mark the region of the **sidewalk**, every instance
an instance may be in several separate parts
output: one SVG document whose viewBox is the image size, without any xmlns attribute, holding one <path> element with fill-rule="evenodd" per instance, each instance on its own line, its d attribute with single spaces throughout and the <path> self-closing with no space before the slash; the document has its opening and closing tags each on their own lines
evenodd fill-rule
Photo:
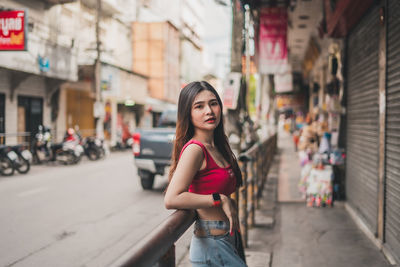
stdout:
<svg viewBox="0 0 400 267">
<path fill-rule="evenodd" d="M 291 136 L 286 133 L 280 133 L 278 141 L 280 164 L 278 186 L 278 207 L 275 215 L 276 223 L 275 230 L 279 237 L 278 241 L 272 251 L 273 258 L 271 267 L 320 267 L 341 266 L 364 267 L 381 267 L 390 266 L 383 255 L 378 249 L 357 226 L 346 210 L 343 202 L 335 202 L 333 208 L 307 208 L 304 202 L 299 202 L 301 198 L 297 190 L 300 170 L 299 164 Z"/>
<path fill-rule="evenodd" d="M 346 210 L 343 202 L 335 202 L 334 208 L 308 208 L 298 192 L 297 187 L 300 171 L 299 163 L 290 134 L 280 133 L 278 140 L 278 151 L 270 171 L 267 183 L 264 189 L 259 209 L 256 213 L 256 225 L 249 232 L 249 246 L 246 250 L 247 263 L 249 267 L 348 267 L 382 267 L 391 266 L 379 250 L 355 224 Z M 182 267 L 191 266 L 187 255 L 181 261 L 177 260 L 177 266 Z M 187 231 L 186 235 L 192 234 Z"/>
</svg>

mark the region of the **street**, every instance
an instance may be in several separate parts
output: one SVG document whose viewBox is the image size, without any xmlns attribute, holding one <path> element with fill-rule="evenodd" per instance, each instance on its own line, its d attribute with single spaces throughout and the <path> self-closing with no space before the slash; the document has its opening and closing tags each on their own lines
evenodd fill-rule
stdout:
<svg viewBox="0 0 400 267">
<path fill-rule="evenodd" d="M 134 166 L 131 151 L 113 153 L 103 160 L 93 162 L 83 159 L 81 163 L 75 166 L 48 165 L 34 166 L 27 175 L 15 175 L 11 177 L 0 177 L 0 208 L 1 212 L 0 225 L 0 266 L 106 266 L 148 233 L 172 212 L 165 209 L 163 203 L 163 192 L 167 180 L 156 176 L 155 187 L 154 191 L 143 191 Z"/>
</svg>

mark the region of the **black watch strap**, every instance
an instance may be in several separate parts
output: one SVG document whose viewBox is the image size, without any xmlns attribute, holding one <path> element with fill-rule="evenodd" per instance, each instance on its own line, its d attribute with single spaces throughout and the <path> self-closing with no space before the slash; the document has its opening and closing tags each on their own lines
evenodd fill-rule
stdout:
<svg viewBox="0 0 400 267">
<path fill-rule="evenodd" d="M 214 193 L 212 194 L 213 198 L 214 201 L 213 206 L 220 206 L 221 204 L 221 198 L 219 193 Z"/>
</svg>

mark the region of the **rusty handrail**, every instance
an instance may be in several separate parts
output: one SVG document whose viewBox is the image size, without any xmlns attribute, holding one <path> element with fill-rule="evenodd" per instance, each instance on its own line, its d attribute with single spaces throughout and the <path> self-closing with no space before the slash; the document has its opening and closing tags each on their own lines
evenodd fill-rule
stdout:
<svg viewBox="0 0 400 267">
<path fill-rule="evenodd" d="M 259 207 L 258 202 L 266 180 L 267 178 L 270 166 L 277 147 L 277 136 L 276 133 L 260 142 L 258 142 L 244 152 L 240 154 L 238 158 L 240 162 L 242 175 L 243 175 L 243 185 L 239 188 L 239 193 L 237 198 L 239 210 L 239 219 L 244 247 L 248 248 L 248 228 L 255 225 L 255 209 Z"/>
<path fill-rule="evenodd" d="M 157 262 L 172 249 L 173 251 L 173 262 L 175 262 L 174 244 L 189 227 L 191 226 L 195 219 L 195 210 L 177 210 L 172 214 L 162 223 L 136 245 L 130 249 L 115 262 L 110 265 L 115 267 L 119 266 L 124 267 L 145 267 L 152 266 Z M 170 263 L 171 259 L 163 259 Z M 162 267 L 165 264 L 161 264 Z"/>
</svg>

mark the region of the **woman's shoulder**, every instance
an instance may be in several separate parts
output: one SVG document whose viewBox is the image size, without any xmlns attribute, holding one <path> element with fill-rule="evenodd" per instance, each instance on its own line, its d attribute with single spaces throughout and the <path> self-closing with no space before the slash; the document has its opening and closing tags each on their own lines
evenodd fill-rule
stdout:
<svg viewBox="0 0 400 267">
<path fill-rule="evenodd" d="M 206 156 L 206 151 L 204 145 L 200 142 L 196 140 L 190 140 L 183 146 L 180 157 L 185 151 L 185 155 L 189 155 L 191 154 L 195 156 L 198 155 L 198 156 L 202 155 Z"/>
</svg>

